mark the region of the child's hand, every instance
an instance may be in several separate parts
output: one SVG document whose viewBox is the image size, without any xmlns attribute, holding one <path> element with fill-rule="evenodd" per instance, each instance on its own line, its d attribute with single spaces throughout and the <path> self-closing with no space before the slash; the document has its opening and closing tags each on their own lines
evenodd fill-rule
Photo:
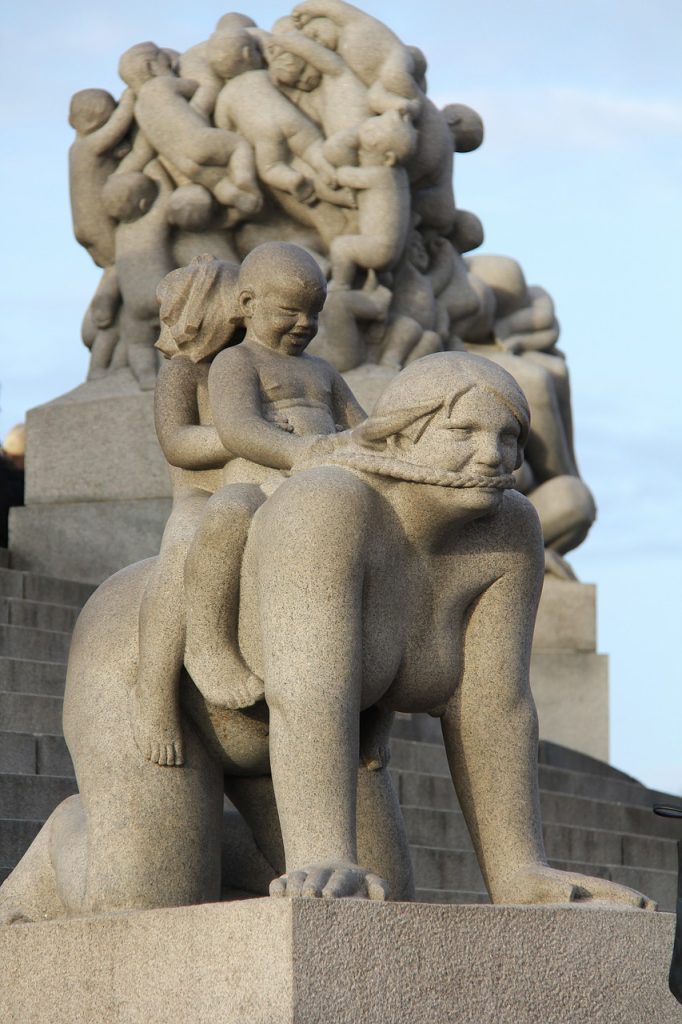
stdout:
<svg viewBox="0 0 682 1024">
<path fill-rule="evenodd" d="M 317 435 L 305 440 L 310 441 L 292 463 L 292 471 L 296 472 L 326 463 L 329 457 L 343 442 L 339 438 L 347 439 L 347 431 L 341 434 Z"/>
</svg>

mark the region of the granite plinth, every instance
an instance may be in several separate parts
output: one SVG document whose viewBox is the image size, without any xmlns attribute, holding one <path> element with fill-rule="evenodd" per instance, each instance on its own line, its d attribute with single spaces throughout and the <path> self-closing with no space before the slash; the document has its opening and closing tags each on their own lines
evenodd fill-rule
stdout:
<svg viewBox="0 0 682 1024">
<path fill-rule="evenodd" d="M 13 567 L 46 575 L 85 581 L 98 584 L 120 569 L 139 560 L 157 555 L 163 532 L 171 507 L 171 498 L 143 498 L 135 500 L 90 501 L 31 505 L 10 510 L 10 539 Z"/>
<path fill-rule="evenodd" d="M 29 411 L 27 417 L 26 505 L 132 500 L 169 497 L 171 492 L 167 466 L 156 437 L 153 419 L 154 392 L 140 390 L 129 370 L 123 369 L 102 379 L 89 381 L 63 396 Z"/>
<path fill-rule="evenodd" d="M 609 761 L 609 702 L 608 657 L 596 652 L 596 589 L 594 585 L 556 579 L 546 574 L 535 628 L 531 666 L 531 686 L 538 711 L 541 737 L 604 761 Z"/>
<path fill-rule="evenodd" d="M 103 1020 L 110 1024 L 152 1024 L 172 1019 L 191 1024 L 357 1024 L 497 1024 L 505 1020 L 517 1024 L 639 1024 L 646 1019 L 662 1024 L 679 1021 L 679 1006 L 666 988 L 674 925 L 673 915 L 585 908 L 451 906 L 415 904 L 371 904 L 364 901 L 258 900 L 10 926 L 0 931 L 3 983 L 0 993 L 0 1018 L 7 1024 L 76 1024 Z"/>
</svg>

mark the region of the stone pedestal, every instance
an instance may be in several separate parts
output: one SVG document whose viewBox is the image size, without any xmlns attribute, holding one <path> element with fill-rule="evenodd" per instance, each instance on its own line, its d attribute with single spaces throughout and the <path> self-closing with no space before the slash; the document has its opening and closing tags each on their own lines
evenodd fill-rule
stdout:
<svg viewBox="0 0 682 1024">
<path fill-rule="evenodd" d="M 596 1020 L 607 1024 L 667 1024 L 679 1021 L 680 1009 L 666 985 L 674 929 L 673 915 L 599 909 L 482 907 L 411 904 L 370 904 L 364 901 L 260 900 L 28 925 L 14 925 L 0 930 L 3 983 L 0 989 L 0 1019 L 6 1024 L 124 1024 L 155 1024 L 172 1020 L 190 1024 L 443 1024 L 582 1024 Z"/>
<path fill-rule="evenodd" d="M 596 652 L 596 589 L 595 585 L 559 580 L 546 575 L 535 631 L 531 667 L 531 685 L 538 710 L 541 737 L 574 749 L 604 761 L 609 761 L 609 724 L 608 657 Z"/>
<path fill-rule="evenodd" d="M 98 583 L 129 563 L 157 554 L 170 506 L 170 480 L 153 426 L 153 392 L 142 392 L 127 368 L 100 379 L 88 382 L 53 401 L 29 411 L 27 421 L 26 508 L 11 511 L 10 542 L 14 566 L 32 571 Z"/>
</svg>

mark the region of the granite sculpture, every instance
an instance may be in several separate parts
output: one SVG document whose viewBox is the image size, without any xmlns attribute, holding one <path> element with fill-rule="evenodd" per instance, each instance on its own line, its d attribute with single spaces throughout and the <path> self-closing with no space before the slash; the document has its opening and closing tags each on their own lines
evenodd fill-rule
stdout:
<svg viewBox="0 0 682 1024">
<path fill-rule="evenodd" d="M 127 87 L 118 102 L 104 90 L 85 89 L 73 97 L 69 119 L 77 134 L 69 156 L 74 233 L 105 273 L 84 321 L 83 338 L 92 351 L 90 374 L 94 378 L 128 365 L 143 389 L 153 389 L 156 366 L 152 322 L 159 327 L 153 292 L 165 274 L 205 251 L 227 260 L 240 260 L 262 241 L 285 239 L 305 246 L 331 278 L 330 287 L 356 291 L 373 288 L 372 270 L 385 276 L 378 285 L 393 292 L 392 272 L 405 254 L 410 231 L 420 231 L 426 242 L 449 238 L 453 247 L 449 280 L 470 312 L 478 305 L 461 261 L 461 252 L 481 241 L 480 223 L 474 215 L 456 209 L 452 189 L 453 153 L 473 150 L 482 141 L 482 122 L 470 108 L 454 103 L 441 112 L 426 95 L 425 58 L 417 48 L 405 46 L 386 25 L 341 0 L 301 4 L 266 33 L 245 15 L 225 14 L 209 39 L 179 55 L 153 42 L 136 43 L 121 56 L 119 74 Z M 339 344 L 339 363 L 379 362 L 383 343 L 355 345 L 352 355 Z M 403 365 L 423 337 L 413 330 L 392 351 L 392 362 Z M 445 329 L 430 346 L 448 347 Z M 358 316 L 355 329 L 363 336 L 368 322 Z M 134 288 L 140 268 L 144 280 Z"/>
<path fill-rule="evenodd" d="M 596 900 L 651 908 L 646 896 L 609 881 L 549 868 L 543 847 L 537 781 L 537 718 L 528 679 L 533 626 L 544 573 L 543 541 L 536 511 L 513 486 L 529 433 L 529 406 L 512 376 L 492 361 L 466 352 L 438 353 L 414 361 L 392 381 L 367 419 L 332 366 L 305 354 L 325 293 L 324 277 L 310 255 L 291 245 L 271 243 L 253 251 L 238 271 L 206 256 L 161 284 L 162 349 L 169 359 L 158 385 L 158 425 L 166 453 L 179 472 L 175 511 L 159 558 L 135 564 L 105 582 L 86 605 L 74 631 L 64 704 L 64 730 L 81 792 L 58 806 L 0 892 L 4 922 L 211 901 L 220 898 L 222 802 L 226 791 L 251 828 L 251 891 L 262 891 L 264 876 L 274 897 L 410 899 L 413 889 L 404 828 L 385 762 L 391 719 L 397 710 L 440 718 L 452 777 L 492 901 L 498 903 L 554 903 Z M 204 527 L 200 563 L 211 568 L 209 614 L 192 619 L 202 573 L 182 572 Z M 179 666 L 186 620 L 219 656 Z M 240 318 L 246 328 L 243 342 L 233 335 Z M 167 591 L 172 616 L 161 606 Z"/>
<path fill-rule="evenodd" d="M 84 89 L 74 96 L 69 117 L 77 135 L 69 157 L 74 232 L 104 273 L 83 321 L 82 338 L 91 351 L 90 380 L 129 368 L 142 390 L 153 389 L 159 365 L 154 345 L 159 328 L 155 291 L 163 276 L 204 253 L 237 263 L 263 241 L 284 240 L 304 246 L 329 280 L 329 297 L 311 351 L 332 363 L 338 371 L 385 383 L 393 373 L 423 355 L 468 347 L 505 365 L 526 390 L 534 416 L 527 462 L 518 484 L 538 508 L 546 541 L 546 568 L 561 578 L 574 578 L 564 555 L 583 540 L 595 516 L 594 500 L 578 473 L 573 452 L 570 401 L 565 361 L 554 346 L 558 329 L 549 295 L 528 289 L 517 262 L 492 256 L 462 257 L 483 244 L 483 229 L 478 216 L 457 206 L 453 190 L 453 156 L 475 151 L 483 142 L 483 123 L 477 111 L 457 102 L 438 109 L 427 94 L 427 59 L 417 47 L 404 45 L 387 26 L 343 0 L 306 0 L 266 31 L 245 14 L 229 13 L 221 18 L 209 38 L 180 53 L 152 42 L 137 43 L 122 54 L 118 70 L 126 88 L 118 101 L 102 89 Z M 373 384 L 362 401 L 373 402 L 381 388 Z M 371 377 L 377 364 L 387 375 Z"/>
</svg>

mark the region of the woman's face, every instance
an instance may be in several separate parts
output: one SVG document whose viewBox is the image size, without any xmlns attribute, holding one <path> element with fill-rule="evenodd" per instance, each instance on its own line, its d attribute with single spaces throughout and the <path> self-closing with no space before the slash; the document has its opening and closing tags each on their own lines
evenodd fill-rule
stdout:
<svg viewBox="0 0 682 1024">
<path fill-rule="evenodd" d="M 485 491 L 487 480 L 491 488 L 499 488 L 499 478 L 509 476 L 516 468 L 520 426 L 510 409 L 493 393 L 484 388 L 474 387 L 457 400 L 449 417 L 444 409 L 439 411 L 417 442 L 400 444 L 402 455 L 411 462 L 437 469 L 472 477 L 478 481 L 475 486 Z"/>
</svg>

